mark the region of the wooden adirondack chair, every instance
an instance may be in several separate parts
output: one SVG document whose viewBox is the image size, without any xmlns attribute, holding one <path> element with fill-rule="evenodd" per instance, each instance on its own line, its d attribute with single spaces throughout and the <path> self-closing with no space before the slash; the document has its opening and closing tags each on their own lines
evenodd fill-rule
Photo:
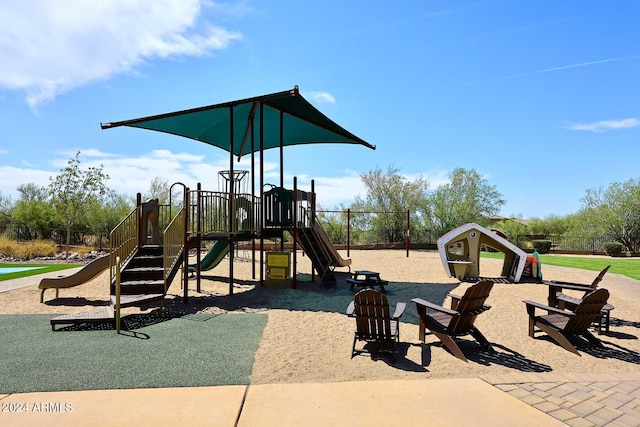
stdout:
<svg viewBox="0 0 640 427">
<path fill-rule="evenodd" d="M 574 311 L 586 295 L 590 292 L 596 289 L 611 266 L 612 265 L 608 265 L 599 273 L 590 285 L 584 285 L 572 282 L 552 281 L 555 285 L 563 290 L 571 290 L 581 292 L 579 297 L 569 295 L 561 291 L 555 293 L 555 297 L 558 308 Z M 610 313 L 615 307 L 611 304 L 607 304 L 601 309 L 601 314 L 594 322 L 598 334 L 600 334 L 603 326 L 608 333 L 610 325 Z"/>
<path fill-rule="evenodd" d="M 583 298 L 577 306 L 574 311 L 569 311 L 544 305 L 533 301 L 527 300 L 523 301 L 526 305 L 529 316 L 529 336 L 533 338 L 536 327 L 548 334 L 554 340 L 564 348 L 569 351 L 575 354 L 580 355 L 575 346 L 569 341 L 568 337 L 575 336 L 583 336 L 595 345 L 602 346 L 601 341 L 587 330 L 593 322 L 601 316 L 601 310 L 607 303 L 609 293 L 607 289 L 599 289 L 590 292 Z M 547 311 L 547 315 L 536 316 L 535 313 L 536 308 Z"/>
<path fill-rule="evenodd" d="M 453 338 L 467 335 L 471 335 L 486 349 L 493 350 L 490 343 L 474 325 L 477 316 L 490 308 L 485 302 L 495 282 L 489 281 L 481 281 L 469 287 L 462 296 L 448 294 L 452 298 L 451 309 L 417 298 L 412 300 L 415 304 L 420 318 L 419 333 L 419 339 L 425 343 L 426 328 L 437 337 L 455 357 L 467 362 L 466 358 Z M 434 313 L 427 313 L 427 309 L 435 311 Z"/>
<path fill-rule="evenodd" d="M 552 283 L 560 285 L 584 286 L 584 294 L 580 296 L 580 298 L 573 297 L 560 292 L 556 293 L 556 297 L 560 305 L 564 303 L 574 307 L 578 305 L 583 297 L 588 293 L 596 289 L 611 266 L 612 265 L 608 265 L 598 274 L 591 284 L 588 285 L 570 282 L 558 281 L 552 281 Z M 567 289 L 577 290 L 575 288 L 572 287 Z M 559 309 L 564 307 L 559 305 Z"/>
<path fill-rule="evenodd" d="M 364 349 L 356 350 L 356 343 L 358 340 L 370 343 L 379 343 L 391 345 L 394 363 L 396 356 L 396 343 L 399 342 L 399 320 L 405 309 L 407 303 L 399 302 L 396 305 L 395 312 L 391 316 L 389 303 L 387 299 L 381 292 L 371 289 L 365 289 L 360 291 L 354 296 L 354 300 L 349 304 L 346 314 L 351 317 L 355 317 L 356 321 L 356 328 L 352 348 L 352 353 L 351 357 L 362 352 L 368 352 Z"/>
</svg>

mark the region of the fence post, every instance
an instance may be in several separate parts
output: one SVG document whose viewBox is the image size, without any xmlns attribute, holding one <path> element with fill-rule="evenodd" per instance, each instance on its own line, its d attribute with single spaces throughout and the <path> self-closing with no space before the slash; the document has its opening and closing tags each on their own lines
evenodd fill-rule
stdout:
<svg viewBox="0 0 640 427">
<path fill-rule="evenodd" d="M 347 256 L 348 257 L 350 257 L 350 217 L 351 211 L 349 207 L 347 210 Z"/>
<path fill-rule="evenodd" d="M 407 216 L 406 233 L 406 257 L 409 257 L 410 236 L 410 211 L 408 208 L 407 212 Z"/>
</svg>

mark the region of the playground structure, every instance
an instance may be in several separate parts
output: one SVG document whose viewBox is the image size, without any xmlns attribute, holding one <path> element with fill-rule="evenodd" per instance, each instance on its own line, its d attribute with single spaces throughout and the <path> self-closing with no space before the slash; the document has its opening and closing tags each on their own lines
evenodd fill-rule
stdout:
<svg viewBox="0 0 640 427">
<path fill-rule="evenodd" d="M 483 246 L 492 248 L 504 254 L 504 261 L 501 276 L 510 282 L 517 283 L 521 281 L 528 255 L 522 250 L 504 238 L 475 223 L 469 223 L 458 227 L 441 236 L 437 241 L 437 245 L 443 266 L 449 277 L 454 277 L 462 281 L 476 281 L 480 279 L 480 253 Z"/>
<path fill-rule="evenodd" d="M 119 309 L 127 305 L 140 306 L 153 301 L 162 301 L 171 283 L 182 267 L 183 301 L 187 304 L 189 273 L 188 253 L 190 248 L 197 248 L 196 262 L 191 269 L 196 276 L 198 292 L 202 267 L 211 268 L 219 263 L 227 251 L 229 260 L 229 294 L 233 293 L 234 279 L 233 264 L 235 243 L 242 241 L 251 242 L 253 258 L 256 252 L 255 241 L 259 239 L 259 265 L 264 267 L 265 239 L 283 239 L 284 232 L 288 231 L 309 256 L 324 285 L 334 285 L 333 268 L 349 265 L 350 261 L 340 257 L 315 218 L 315 196 L 313 186 L 310 192 L 299 191 L 295 178 L 292 191 L 284 188 L 284 146 L 317 143 L 362 145 L 371 149 L 375 147 L 338 125 L 306 101 L 296 85 L 292 90 L 180 111 L 118 122 L 100 123 L 103 130 L 122 126 L 146 129 L 177 135 L 221 148 L 229 153 L 229 169 L 221 174 L 224 188 L 219 191 L 202 190 L 200 183 L 194 190 L 182 183 L 171 185 L 169 206 L 163 206 L 154 201 L 143 202 L 138 194 L 136 208 L 110 233 L 110 271 L 111 297 L 115 313 L 103 312 L 81 316 L 86 323 L 111 316 L 119 331 Z M 280 158 L 280 183 L 267 191 L 265 182 L 264 150 L 279 148 Z M 250 155 L 251 172 L 234 170 L 234 156 L 239 161 L 244 154 Z M 215 252 L 200 259 L 200 249 L 204 241 L 214 241 Z M 171 195 L 175 185 L 182 186 L 182 200 L 174 203 Z M 57 324 L 82 322 L 71 315 L 57 319 Z M 294 251 L 292 287 L 296 287 L 296 249 Z M 264 284 L 264 268 L 260 268 L 260 284 Z M 259 166 L 254 158 L 259 153 Z M 249 174 L 251 183 L 244 178 Z"/>
<path fill-rule="evenodd" d="M 223 171 L 219 173 L 226 184 L 221 191 L 202 190 L 200 183 L 194 191 L 179 183 L 172 185 L 182 186 L 182 201 L 174 203 L 170 198 L 169 204 L 159 204 L 157 199 L 142 202 L 139 193 L 136 207 L 110 234 L 110 255 L 85 268 L 81 272 L 60 281 L 59 288 L 86 282 L 104 270 L 110 267 L 111 298 L 113 307 L 97 309 L 75 315 L 64 315 L 51 320 L 51 326 L 79 323 L 98 323 L 118 319 L 120 308 L 145 305 L 163 300 L 171 284 L 182 268 L 183 302 L 188 303 L 189 273 L 195 278 L 197 291 L 200 292 L 202 272 L 213 269 L 228 256 L 230 269 L 229 293 L 233 294 L 233 275 L 234 245 L 239 242 L 247 242 L 252 246 L 253 278 L 256 279 L 255 265 L 265 266 L 266 240 L 280 240 L 281 252 L 285 232 L 289 233 L 313 263 L 312 281 L 316 273 L 325 287 L 335 285 L 334 268 L 350 266 L 352 260 L 342 258 L 315 217 L 315 193 L 298 190 L 294 178 L 294 191 L 276 186 L 265 192 L 262 199 L 243 192 L 246 171 Z M 291 287 L 296 288 L 296 247 L 288 254 L 293 254 L 292 277 L 283 277 Z M 189 249 L 196 249 L 196 263 L 188 264 Z M 204 242 L 214 242 L 203 259 L 201 249 Z M 241 191 L 235 194 L 228 192 L 230 179 L 236 180 L 233 187 Z M 259 285 L 265 284 L 265 268 L 259 270 Z M 255 253 L 259 251 L 259 263 Z"/>
</svg>

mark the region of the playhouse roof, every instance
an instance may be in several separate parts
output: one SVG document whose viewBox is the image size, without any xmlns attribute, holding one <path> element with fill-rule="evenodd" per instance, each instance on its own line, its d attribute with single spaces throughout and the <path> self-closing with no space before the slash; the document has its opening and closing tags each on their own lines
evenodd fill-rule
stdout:
<svg viewBox="0 0 640 427">
<path fill-rule="evenodd" d="M 375 150 L 374 146 L 349 132 L 330 119 L 309 103 L 299 92 L 297 85 L 292 90 L 197 108 L 117 122 L 101 123 L 102 129 L 125 126 L 147 129 L 178 135 L 219 147 L 239 157 L 245 154 L 261 151 L 260 136 L 262 133 L 263 149 L 292 145 L 316 143 L 336 143 L 359 144 Z"/>
</svg>

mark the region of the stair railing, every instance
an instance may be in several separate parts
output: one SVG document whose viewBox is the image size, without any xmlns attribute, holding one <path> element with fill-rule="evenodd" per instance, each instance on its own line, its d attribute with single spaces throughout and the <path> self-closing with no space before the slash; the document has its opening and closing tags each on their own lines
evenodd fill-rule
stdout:
<svg viewBox="0 0 640 427">
<path fill-rule="evenodd" d="M 163 267 L 164 293 L 166 294 L 169 285 L 168 281 L 174 268 L 182 260 L 181 256 L 185 248 L 186 219 L 187 209 L 183 207 L 172 220 L 164 231 L 163 236 Z"/>
<path fill-rule="evenodd" d="M 112 230 L 109 237 L 110 247 L 110 283 L 114 283 L 116 276 L 116 259 L 120 259 L 124 265 L 134 255 L 138 242 L 138 220 L 140 209 L 139 205 Z"/>
</svg>

